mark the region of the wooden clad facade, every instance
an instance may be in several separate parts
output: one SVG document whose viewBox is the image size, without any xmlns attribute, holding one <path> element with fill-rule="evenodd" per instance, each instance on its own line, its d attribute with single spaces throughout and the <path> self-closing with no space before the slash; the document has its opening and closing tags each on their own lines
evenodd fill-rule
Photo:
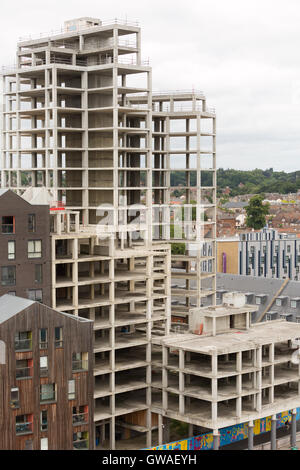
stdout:
<svg viewBox="0 0 300 470">
<path fill-rule="evenodd" d="M 1 322 L 1 316 L 5 314 L 1 309 L 0 301 L 0 340 L 5 343 L 5 364 L 0 365 L 0 449 L 15 450 L 29 449 L 38 450 L 44 447 L 50 450 L 70 450 L 74 448 L 94 449 L 93 403 L 93 323 L 87 320 L 69 316 L 36 302 L 8 319 Z M 49 390 L 41 395 L 41 385 L 52 385 L 56 396 L 47 398 Z M 75 379 L 75 395 L 69 395 L 68 382 Z M 40 343 L 40 329 L 47 329 L 47 341 Z M 54 328 L 62 328 L 62 337 L 57 341 Z M 82 368 L 80 361 L 74 359 L 74 353 L 82 353 Z M 14 341 L 20 332 L 20 337 L 28 336 L 28 340 Z M 40 357 L 47 358 L 47 368 L 44 359 L 40 363 Z M 19 403 L 14 399 L 19 394 Z M 44 422 L 41 415 L 41 411 L 48 412 L 43 414 Z"/>
</svg>

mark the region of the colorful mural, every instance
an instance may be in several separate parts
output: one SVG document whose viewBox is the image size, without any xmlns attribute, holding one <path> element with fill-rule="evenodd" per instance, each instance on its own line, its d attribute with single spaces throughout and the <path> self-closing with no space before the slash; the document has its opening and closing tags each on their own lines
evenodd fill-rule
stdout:
<svg viewBox="0 0 300 470">
<path fill-rule="evenodd" d="M 211 433 L 201 435 L 170 443 L 150 449 L 148 450 L 209 450 L 213 448 L 213 434 Z M 220 429 L 220 446 L 223 446 L 246 439 L 248 436 L 248 423 L 243 423 L 226 428 Z M 258 435 L 267 432 L 271 430 L 271 417 L 272 416 L 254 421 L 254 435 Z M 283 427 L 287 421 L 291 422 L 291 412 L 287 411 L 277 415 L 277 428 Z M 297 420 L 300 420 L 300 407 L 297 410 Z"/>
</svg>

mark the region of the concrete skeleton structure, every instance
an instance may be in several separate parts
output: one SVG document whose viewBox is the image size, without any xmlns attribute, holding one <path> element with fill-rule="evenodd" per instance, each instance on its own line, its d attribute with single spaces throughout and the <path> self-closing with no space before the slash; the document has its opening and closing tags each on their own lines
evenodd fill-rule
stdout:
<svg viewBox="0 0 300 470">
<path fill-rule="evenodd" d="M 201 306 L 202 298 L 210 297 L 210 302 L 215 303 L 216 279 L 216 138 L 216 118 L 214 109 L 208 107 L 203 92 L 199 91 L 164 92 L 152 93 L 153 180 L 153 204 L 154 236 L 158 238 L 163 234 L 162 238 L 183 245 L 184 254 L 172 254 L 172 321 L 187 321 L 190 308 Z M 184 204 L 177 206 L 172 205 L 171 194 L 177 189 L 184 193 Z M 147 95 L 129 97 L 131 105 L 147 105 Z M 178 185 L 177 180 L 183 174 L 185 183 Z M 202 279 L 206 279 L 206 288 L 201 285 Z"/>
<path fill-rule="evenodd" d="M 89 231 L 79 223 L 79 212 L 63 211 L 52 215 L 52 304 L 58 310 L 94 320 L 94 390 L 95 406 L 94 419 L 100 447 L 113 449 L 117 446 L 116 436 L 128 437 L 128 431 L 147 437 L 143 445 L 151 446 L 152 419 L 151 414 L 151 341 L 153 336 L 166 334 L 170 328 L 170 286 L 167 275 L 170 271 L 170 247 L 165 244 L 155 244 L 146 251 L 144 247 L 108 250 L 98 238 L 94 230 Z"/>
<path fill-rule="evenodd" d="M 18 45 L 16 69 L 3 71 L 4 100 L 3 119 L 3 136 L 1 184 L 23 196 L 25 189 L 43 187 L 53 195 L 51 228 L 52 238 L 52 294 L 51 305 L 59 310 L 94 320 L 95 350 L 95 412 L 96 436 L 101 448 L 116 448 L 116 437 L 128 436 L 129 432 L 146 436 L 146 441 L 140 446 L 151 446 L 151 337 L 156 334 L 166 334 L 170 327 L 170 290 L 168 276 L 170 269 L 170 246 L 164 241 L 152 242 L 152 161 L 151 68 L 141 60 L 140 27 L 117 21 L 105 24 L 99 20 L 82 18 L 65 24 L 65 29 L 60 34 L 22 41 Z M 128 95 L 144 92 L 149 97 L 146 106 L 128 105 Z"/>
<path fill-rule="evenodd" d="M 170 241 L 170 225 L 176 221 L 172 241 L 185 243 L 185 255 L 173 255 L 173 279 L 185 279 L 185 289 L 173 289 L 173 312 L 176 317 L 186 317 L 191 306 L 201 306 L 201 296 L 215 296 L 216 152 L 216 122 L 214 109 L 208 108 L 203 92 L 152 93 L 152 69 L 141 58 L 141 28 L 126 22 L 103 23 L 99 20 L 83 18 L 66 23 L 61 34 L 23 41 L 18 44 L 16 69 L 3 69 L 4 85 L 3 144 L 1 186 L 13 188 L 20 195 L 27 186 L 43 186 L 49 189 L 58 203 L 80 212 L 80 220 L 84 225 L 102 223 L 107 219 L 114 230 L 122 234 L 118 244 L 123 247 L 131 243 L 132 234 L 137 228 L 135 222 L 137 218 L 142 236 L 147 232 L 148 245 L 153 238 Z M 171 193 L 175 190 L 174 175 L 185 174 L 185 186 L 179 186 L 185 193 L 185 221 L 181 223 L 181 207 L 173 215 L 171 208 Z M 201 287 L 201 277 L 211 277 L 211 287 L 205 293 Z M 189 288 L 191 278 L 198 280 L 196 289 Z M 140 210 L 131 206 L 142 203 L 145 207 Z"/>
<path fill-rule="evenodd" d="M 250 325 L 249 305 L 238 311 L 247 323 L 233 323 L 235 329 L 247 329 L 242 336 L 248 341 L 239 343 L 237 332 L 218 331 L 218 335 L 206 337 L 177 335 L 170 337 L 171 309 L 170 271 L 173 279 L 184 283 L 172 289 L 173 317 L 186 319 L 192 307 L 200 308 L 203 300 L 216 304 L 216 150 L 215 145 L 216 123 L 214 110 L 208 108 L 202 92 L 152 93 L 152 69 L 141 58 L 141 31 L 137 25 L 117 21 L 106 24 L 97 19 L 82 18 L 67 23 L 60 33 L 20 41 L 18 47 L 16 68 L 3 70 L 3 115 L 1 177 L 1 188 L 9 187 L 21 196 L 27 188 L 44 187 L 53 195 L 51 232 L 52 244 L 52 308 L 94 321 L 95 391 L 94 417 L 98 447 L 114 449 L 129 445 L 120 443 L 120 438 L 144 436 L 144 443 L 138 447 L 152 447 L 157 436 L 158 443 L 168 440 L 168 419 L 173 418 L 217 430 L 228 423 L 263 415 L 263 407 L 268 399 L 268 412 L 299 406 L 298 390 L 291 389 L 291 397 L 274 404 L 281 384 L 276 382 L 274 351 L 277 344 L 290 341 L 298 331 L 280 323 L 282 335 L 276 332 L 258 346 L 255 340 Z M 170 195 L 176 188 L 176 174 L 185 174 L 184 202 L 173 214 Z M 217 306 L 207 312 L 205 321 L 215 327 L 227 317 Z M 292 366 L 282 383 L 299 383 L 299 371 Z M 182 254 L 170 257 L 170 242 L 185 244 Z M 230 402 L 227 419 L 221 405 L 223 391 L 218 394 L 218 382 Z M 217 356 L 229 355 L 231 369 L 222 373 L 223 360 Z M 178 375 L 179 387 L 166 380 L 171 369 Z M 262 364 L 262 347 L 268 350 L 269 364 Z M 264 372 L 271 381 L 263 388 L 261 376 Z M 228 337 L 228 351 L 223 349 L 222 337 Z M 179 406 L 175 405 L 170 393 L 177 395 Z M 193 416 L 195 404 L 203 413 Z M 283 354 L 278 364 L 290 362 Z M 246 373 L 251 375 L 243 388 L 243 380 Z M 204 351 L 200 348 L 207 340 L 210 346 Z M 187 216 L 182 220 L 183 205 Z"/>
<path fill-rule="evenodd" d="M 276 448 L 276 414 L 288 410 L 292 410 L 292 444 L 296 437 L 296 409 L 300 403 L 300 373 L 298 343 L 292 343 L 299 338 L 300 326 L 280 320 L 269 323 L 262 323 L 251 325 L 251 315 L 257 308 L 244 303 L 246 298 L 241 294 L 227 294 L 223 305 L 199 309 L 195 309 L 190 326 L 192 330 L 201 326 L 198 335 L 194 334 L 171 335 L 156 341 L 157 348 L 162 347 L 161 357 L 153 362 L 153 368 L 156 364 L 156 377 L 153 382 L 152 410 L 165 417 L 187 422 L 191 425 L 191 433 L 194 425 L 214 431 L 214 449 L 218 449 L 219 429 L 236 424 L 245 422 L 249 422 L 249 449 L 253 449 L 253 421 L 272 415 L 272 449 Z M 161 431 L 158 441 L 162 444 L 163 436 Z M 243 305 L 235 300 L 244 297 Z"/>
</svg>

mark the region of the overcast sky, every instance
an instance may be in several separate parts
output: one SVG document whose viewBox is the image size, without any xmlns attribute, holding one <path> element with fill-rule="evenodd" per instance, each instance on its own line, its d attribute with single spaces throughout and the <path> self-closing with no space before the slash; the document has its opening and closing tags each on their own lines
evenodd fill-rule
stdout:
<svg viewBox="0 0 300 470">
<path fill-rule="evenodd" d="M 132 20 L 138 20 L 142 29 L 142 56 L 150 59 L 153 70 L 153 90 L 201 89 L 206 94 L 208 105 L 217 108 L 217 157 L 218 167 L 244 169 L 272 167 L 277 170 L 295 171 L 300 168 L 300 0 L 125 0 L 29 0 L 1 1 L 0 33 L 2 46 L 0 50 L 2 65 L 14 64 L 16 44 L 20 36 L 59 29 L 65 20 L 85 16 L 91 16 L 106 20 L 116 18 Z"/>
</svg>

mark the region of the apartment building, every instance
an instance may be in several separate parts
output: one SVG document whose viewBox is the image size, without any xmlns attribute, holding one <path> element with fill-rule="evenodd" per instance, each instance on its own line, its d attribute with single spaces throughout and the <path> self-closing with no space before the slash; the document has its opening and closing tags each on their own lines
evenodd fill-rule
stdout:
<svg viewBox="0 0 300 470">
<path fill-rule="evenodd" d="M 1 272 L 0 295 L 8 293 L 38 301 L 50 305 L 50 279 L 51 273 L 50 258 L 50 230 L 49 205 L 30 204 L 11 190 L 4 189 L 0 191 L 0 219 L 1 223 L 0 238 L 0 268 Z"/>
<path fill-rule="evenodd" d="M 93 401 L 93 337 L 92 322 L 88 320 L 56 311 L 38 302 L 6 294 L 0 298 L 0 375 L 1 379 L 0 402 L 0 450 L 59 450 L 94 449 Z"/>
<path fill-rule="evenodd" d="M 281 233 L 274 229 L 269 229 L 265 228 L 260 231 L 256 231 L 240 234 L 239 237 L 221 238 L 217 240 L 218 252 L 218 272 L 223 273 L 270 278 L 300 280 L 299 274 L 300 264 L 300 240 L 295 233 Z"/>
<path fill-rule="evenodd" d="M 294 280 L 299 280 L 300 260 L 300 239 L 294 234 L 286 233 L 280 233 L 273 229 L 263 229 L 262 231 L 252 233 L 242 234 L 240 238 L 239 267 L 239 273 L 243 275 L 247 275 L 277 278 L 288 278 Z"/>
</svg>

